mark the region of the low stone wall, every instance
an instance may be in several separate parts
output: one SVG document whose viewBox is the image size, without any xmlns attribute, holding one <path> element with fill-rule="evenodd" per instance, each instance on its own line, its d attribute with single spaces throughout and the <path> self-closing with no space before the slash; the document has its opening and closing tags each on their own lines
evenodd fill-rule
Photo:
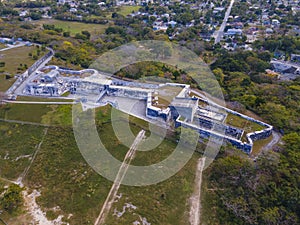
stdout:
<svg viewBox="0 0 300 225">
<path fill-rule="evenodd" d="M 148 92 L 139 90 L 130 89 L 125 87 L 113 86 L 109 86 L 107 90 L 107 94 L 112 96 L 125 97 L 130 97 L 130 98 L 146 100 L 148 95 Z"/>
<path fill-rule="evenodd" d="M 223 138 L 239 149 L 240 149 L 249 154 L 252 152 L 253 144 L 253 142 L 259 140 L 264 139 L 272 135 L 273 126 L 240 113 L 235 111 L 219 105 L 207 99 L 202 99 L 204 98 L 196 97 L 200 100 L 205 102 L 210 105 L 223 110 L 227 112 L 240 117 L 249 121 L 251 121 L 265 127 L 265 129 L 247 134 L 246 136 L 248 142 L 243 142 L 225 135 L 220 135 L 218 136 Z M 182 125 L 183 122 L 178 119 L 177 117 L 176 122 L 175 121 L 176 126 Z M 203 133 L 202 128 L 198 128 L 200 134 Z M 210 132 L 212 136 L 212 134 L 209 130 L 205 130 L 205 132 Z"/>
<path fill-rule="evenodd" d="M 253 143 L 249 143 L 243 142 L 239 140 L 213 131 L 214 130 L 205 129 L 205 128 L 190 124 L 191 123 L 187 123 L 184 121 L 180 121 L 180 118 L 178 117 L 175 122 L 175 127 L 179 127 L 180 126 L 188 128 L 195 130 L 199 133 L 202 138 L 208 138 L 213 137 L 219 139 L 223 139 L 230 143 L 234 146 L 248 154 L 250 154 L 252 151 Z"/>
<path fill-rule="evenodd" d="M 50 51 L 40 59 L 33 64 L 28 70 L 28 75 L 31 75 L 40 65 L 50 57 L 54 54 L 52 53 L 54 52 Z"/>
</svg>

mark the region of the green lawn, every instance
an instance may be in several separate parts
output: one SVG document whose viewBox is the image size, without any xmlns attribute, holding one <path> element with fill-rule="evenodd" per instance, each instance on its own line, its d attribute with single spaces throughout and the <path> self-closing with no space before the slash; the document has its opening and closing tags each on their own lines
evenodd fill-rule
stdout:
<svg viewBox="0 0 300 225">
<path fill-rule="evenodd" d="M 138 11 L 140 7 L 141 6 L 121 6 L 119 9 L 118 13 L 124 16 L 126 16 L 130 14 L 134 11 L 134 12 L 138 12 Z"/>
<path fill-rule="evenodd" d="M 74 100 L 69 99 L 53 98 L 48 98 L 38 97 L 22 96 L 18 96 L 17 99 L 17 101 L 26 101 L 43 102 L 71 102 Z"/>
<path fill-rule="evenodd" d="M 0 110 L 0 118 L 4 119 L 13 120 L 17 120 L 26 122 L 30 122 L 41 123 L 43 115 L 53 110 L 50 106 L 42 104 L 8 104 L 6 105 L 1 107 Z"/>
<path fill-rule="evenodd" d="M 6 79 L 6 75 L 0 75 L 0 91 L 3 92 L 4 92 L 9 89 L 9 88 L 15 81 L 15 79 L 14 78 Z"/>
<path fill-rule="evenodd" d="M 196 164 L 199 157 L 198 153 L 195 154 L 185 167 L 178 173 L 169 179 L 158 184 L 142 187 L 134 187 L 121 185 L 118 194 L 122 194 L 121 199 L 114 203 L 105 224 L 115 225 L 122 224 L 133 224 L 134 221 L 140 221 L 139 216 L 146 218 L 149 223 L 159 225 L 188 225 L 189 223 L 188 217 L 189 205 L 188 200 L 193 191 Z M 128 210 L 119 218 L 115 215 L 113 215 L 115 209 L 119 211 L 123 211 L 123 206 L 127 203 L 131 203 L 138 208 L 135 210 Z M 168 151 L 168 147 L 160 150 L 163 151 Z"/>
<path fill-rule="evenodd" d="M 256 131 L 262 130 L 266 127 L 263 127 L 263 126 L 251 121 L 249 121 L 241 117 L 234 115 L 230 113 L 228 113 L 225 122 L 226 124 L 239 128 L 244 129 L 245 132 L 248 133 Z"/>
<path fill-rule="evenodd" d="M 48 133 L 33 165 L 26 179 L 26 185 L 33 189 L 38 188 L 43 195 L 37 200 L 43 209 L 47 211 L 47 218 L 53 219 L 60 215 L 65 215 L 64 220 L 73 225 L 92 224 L 100 211 L 102 205 L 107 195 L 112 183 L 99 175 L 86 163 L 77 147 L 72 130 L 72 128 L 54 128 L 49 128 Z M 59 206 L 60 210 L 56 211 L 50 209 Z M 70 214 L 74 215 L 67 219 Z"/>
<path fill-rule="evenodd" d="M 20 47 L 11 49 L 1 52 L 0 53 L 0 60 L 1 62 L 5 62 L 5 67 L 0 68 L 0 71 L 9 73 L 13 75 L 24 72 L 26 70 L 25 68 L 21 68 L 20 64 L 24 65 L 26 64 L 29 68 L 35 61 L 31 56 L 30 58 L 29 53 L 35 54 L 36 52 L 36 47 L 34 46 L 26 47 L 28 46 L 22 46 L 24 47 Z M 41 56 L 45 53 L 41 52 Z"/>
<path fill-rule="evenodd" d="M 43 127 L 36 126 L 15 124 L 13 123 L 0 122 L 0 177 L 5 178 L 11 180 L 17 179 L 19 176 L 30 163 L 30 158 L 36 149 L 37 144 L 39 143 L 42 137 L 43 133 Z"/>
<path fill-rule="evenodd" d="M 53 19 L 45 19 L 35 22 L 31 22 L 42 26 L 42 24 L 52 24 L 59 28 L 61 28 L 65 31 L 68 31 L 72 34 L 70 35 L 74 35 L 77 33 L 81 33 L 81 31 L 89 31 L 92 35 L 95 34 L 102 34 L 108 26 L 109 25 L 97 24 L 93 24 L 78 22 L 65 21 Z"/>
<path fill-rule="evenodd" d="M 111 187 L 112 183 L 99 175 L 86 163 L 78 149 L 70 122 L 71 110 L 68 106 L 60 106 L 28 105 L 28 109 L 19 103 L 8 107 L 6 114 L 13 118 L 27 119 L 31 121 L 38 121 L 47 118 L 54 117 L 58 125 L 65 125 L 65 120 L 69 126 L 49 127 L 39 152 L 25 180 L 25 184 L 30 190 L 37 189 L 43 194 L 36 200 L 42 209 L 47 212 L 47 217 L 52 220 L 60 215 L 64 215 L 64 221 L 73 225 L 93 224 Z M 188 224 L 188 213 L 189 207 L 188 200 L 193 190 L 195 170 L 199 154 L 195 153 L 186 166 L 178 173 L 169 179 L 158 184 L 144 187 L 121 186 L 119 193 L 124 194 L 119 202 L 114 203 L 107 219 L 107 224 L 131 224 L 141 216 L 146 218 L 151 224 L 174 225 L 183 225 Z M 12 179 L 17 178 L 30 161 L 27 157 L 16 161 L 17 156 L 33 153 L 41 140 L 45 127 L 22 125 L 1 122 L 0 127 L 1 136 L 0 141 L 0 176 Z M 111 106 L 105 106 L 96 110 L 96 118 L 99 135 L 103 143 L 114 157 L 122 161 L 128 149 L 118 139 L 110 122 Z M 154 150 L 146 152 L 137 152 L 132 164 L 137 165 L 148 165 L 165 159 L 175 148 L 176 143 L 169 140 L 164 140 Z M 130 116 L 131 123 L 130 128 L 135 135 L 143 128 L 148 129 L 148 123 Z M 125 213 L 120 219 L 113 215 L 113 211 L 116 207 L 120 212 L 124 204 L 129 202 L 138 207 L 135 211 Z M 119 122 L 120 126 L 126 123 L 124 114 L 120 113 Z M 52 210 L 59 205 L 59 210 Z"/>
</svg>

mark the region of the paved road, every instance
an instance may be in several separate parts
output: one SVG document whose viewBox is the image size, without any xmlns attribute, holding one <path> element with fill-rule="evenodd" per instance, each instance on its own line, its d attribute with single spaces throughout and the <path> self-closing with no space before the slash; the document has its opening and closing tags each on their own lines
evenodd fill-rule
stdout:
<svg viewBox="0 0 300 225">
<path fill-rule="evenodd" d="M 214 35 L 213 35 L 215 38 L 215 44 L 219 43 L 223 37 L 225 28 L 229 17 L 231 12 L 231 10 L 235 0 L 231 0 L 230 4 L 225 14 L 225 16 L 221 25 L 219 29 L 220 30 L 215 31 Z"/>
<path fill-rule="evenodd" d="M 271 141 L 263 147 L 261 152 L 263 152 L 267 151 L 272 150 L 272 149 L 281 139 L 281 135 L 273 130 L 272 133 L 273 137 Z"/>
<path fill-rule="evenodd" d="M 280 63 L 280 64 L 289 66 L 298 68 L 299 69 L 300 68 L 300 64 L 299 63 L 295 63 L 290 61 L 278 60 L 272 60 L 270 61 L 271 65 L 273 63 L 277 64 L 275 63 Z"/>
<path fill-rule="evenodd" d="M 138 144 L 142 141 L 145 135 L 145 131 L 141 130 L 134 141 L 126 155 L 122 164 L 119 170 L 114 182 L 106 199 L 106 200 L 103 205 L 100 213 L 94 224 L 95 225 L 99 225 L 104 224 L 106 218 L 110 210 L 115 199 L 121 183 L 125 175 L 134 156 L 137 149 Z"/>
<path fill-rule="evenodd" d="M 9 45 L 9 47 L 1 49 L 0 48 L 0 52 L 8 50 L 15 48 L 21 47 L 26 45 L 24 44 L 26 43 L 22 42 L 21 43 L 14 45 Z"/>
</svg>

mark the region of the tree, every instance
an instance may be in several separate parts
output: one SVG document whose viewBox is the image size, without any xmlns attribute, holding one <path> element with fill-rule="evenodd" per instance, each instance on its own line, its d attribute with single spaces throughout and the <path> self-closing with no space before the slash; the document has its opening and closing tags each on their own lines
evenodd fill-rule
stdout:
<svg viewBox="0 0 300 225">
<path fill-rule="evenodd" d="M 90 39 L 91 35 L 89 31 L 82 31 L 81 33 L 87 37 L 87 39 Z"/>
<path fill-rule="evenodd" d="M 12 213 L 18 209 L 22 204 L 23 201 L 21 191 L 22 193 L 22 188 L 15 184 L 11 184 L 9 187 L 0 198 L 0 208 L 1 208 L 11 214 Z"/>
<path fill-rule="evenodd" d="M 221 84 L 223 84 L 224 80 L 224 76 L 225 76 L 222 70 L 223 69 L 217 68 L 212 71 L 214 75 L 215 75 L 217 79 L 220 83 Z"/>
<path fill-rule="evenodd" d="M 271 102 L 267 102 L 266 104 L 262 104 L 259 108 L 259 112 L 264 118 L 270 122 L 272 122 L 272 126 L 273 125 L 280 129 L 286 128 L 289 124 L 290 117 L 291 117 L 290 113 L 286 108 L 286 107 L 280 104 L 275 103 Z"/>
<path fill-rule="evenodd" d="M 63 32 L 63 36 L 66 37 L 70 37 L 70 32 L 68 30 L 67 32 Z"/>
</svg>

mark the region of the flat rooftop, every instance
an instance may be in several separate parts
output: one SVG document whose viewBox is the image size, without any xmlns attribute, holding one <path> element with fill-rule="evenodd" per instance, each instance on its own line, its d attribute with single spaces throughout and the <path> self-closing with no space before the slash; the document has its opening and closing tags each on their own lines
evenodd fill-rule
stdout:
<svg viewBox="0 0 300 225">
<path fill-rule="evenodd" d="M 184 107 L 191 108 L 198 107 L 198 99 L 187 99 L 175 98 L 171 103 L 172 106 L 179 107 Z"/>
</svg>

